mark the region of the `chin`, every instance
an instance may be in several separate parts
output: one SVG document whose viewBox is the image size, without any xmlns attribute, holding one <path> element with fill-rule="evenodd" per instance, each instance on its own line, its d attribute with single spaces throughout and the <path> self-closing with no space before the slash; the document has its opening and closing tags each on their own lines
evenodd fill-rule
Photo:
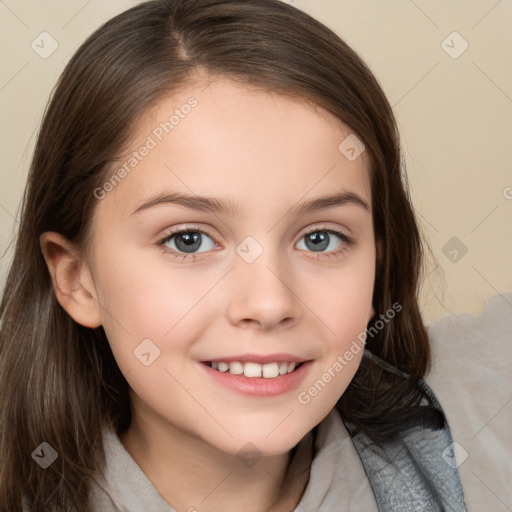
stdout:
<svg viewBox="0 0 512 512">
<path fill-rule="evenodd" d="M 285 415 L 281 415 L 278 421 L 271 423 L 267 421 L 258 422 L 252 421 L 249 429 L 246 422 L 245 427 L 242 426 L 233 430 L 227 429 L 233 436 L 233 438 L 226 436 L 217 448 L 230 454 L 239 456 L 239 451 L 253 451 L 259 456 L 269 457 L 274 456 L 281 455 L 290 451 L 317 423 L 312 425 L 306 421 L 300 422 L 293 411 L 285 420 Z M 268 428 L 272 423 L 274 427 Z"/>
</svg>

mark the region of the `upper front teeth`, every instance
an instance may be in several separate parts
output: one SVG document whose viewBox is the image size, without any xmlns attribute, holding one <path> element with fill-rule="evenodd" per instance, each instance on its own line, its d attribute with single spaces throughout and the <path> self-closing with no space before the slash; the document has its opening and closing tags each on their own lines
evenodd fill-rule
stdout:
<svg viewBox="0 0 512 512">
<path fill-rule="evenodd" d="M 278 362 L 264 364 L 262 365 L 257 363 L 249 362 L 243 363 L 236 361 L 231 363 L 221 362 L 212 362 L 211 364 L 212 368 L 221 372 L 228 372 L 235 375 L 239 375 L 243 373 L 246 377 L 255 377 L 274 378 L 291 372 L 295 369 L 296 363 L 294 362 L 287 363 L 287 362 L 278 363 Z"/>
</svg>

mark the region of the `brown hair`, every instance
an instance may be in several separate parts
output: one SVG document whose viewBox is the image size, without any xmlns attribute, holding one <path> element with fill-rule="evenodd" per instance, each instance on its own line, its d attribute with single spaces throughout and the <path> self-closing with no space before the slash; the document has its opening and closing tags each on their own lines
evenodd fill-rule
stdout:
<svg viewBox="0 0 512 512">
<path fill-rule="evenodd" d="M 23 498 L 31 511 L 66 510 L 91 511 L 88 496 L 91 476 L 103 469 L 102 427 L 110 424 L 120 433 L 130 425 L 130 408 L 127 383 L 113 358 L 103 328 L 91 329 L 76 324 L 58 303 L 39 243 L 41 233 L 55 230 L 85 249 L 90 221 L 95 205 L 94 190 L 107 180 L 111 164 L 121 155 L 139 118 L 162 97 L 183 88 L 198 69 L 313 102 L 327 109 L 352 129 L 365 144 L 370 163 L 374 231 L 378 249 L 373 304 L 377 313 L 373 321 L 398 302 L 403 310 L 367 341 L 367 348 L 378 357 L 410 376 L 382 386 L 385 371 L 377 359 L 366 358 L 336 407 L 355 432 L 362 429 L 376 442 L 398 434 L 418 414 L 419 394 L 417 383 L 427 370 L 429 362 L 429 343 L 417 302 L 418 279 L 422 264 L 422 246 L 402 167 L 398 131 L 391 108 L 375 78 L 356 53 L 331 30 L 298 9 L 277 0 L 156 0 L 142 3 L 110 20 L 87 39 L 65 68 L 54 91 L 41 126 L 23 200 L 21 219 L 12 263 L 1 302 L 0 351 L 0 511 L 20 512 Z M 44 441 L 57 451 L 58 459 L 44 471 L 31 459 L 31 452 Z"/>
</svg>

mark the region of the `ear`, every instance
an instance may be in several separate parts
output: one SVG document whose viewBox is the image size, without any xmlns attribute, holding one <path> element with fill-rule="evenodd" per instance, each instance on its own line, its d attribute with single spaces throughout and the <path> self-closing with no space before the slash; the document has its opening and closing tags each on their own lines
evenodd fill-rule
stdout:
<svg viewBox="0 0 512 512">
<path fill-rule="evenodd" d="M 44 232 L 39 239 L 42 252 L 49 270 L 57 300 L 67 313 L 78 323 L 86 327 L 95 328 L 101 325 L 100 307 L 96 295 L 93 279 L 89 268 L 74 244 L 62 235 L 56 232 Z"/>
</svg>

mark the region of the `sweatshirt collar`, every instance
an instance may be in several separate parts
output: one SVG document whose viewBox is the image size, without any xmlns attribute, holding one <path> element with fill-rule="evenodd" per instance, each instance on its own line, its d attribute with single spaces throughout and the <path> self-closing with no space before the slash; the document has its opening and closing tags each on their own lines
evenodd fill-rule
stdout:
<svg viewBox="0 0 512 512">
<path fill-rule="evenodd" d="M 375 502 L 361 462 L 350 437 L 337 411 L 332 410 L 323 421 L 308 433 L 296 446 L 293 450 L 287 478 L 310 478 L 298 506 L 294 509 L 298 512 L 326 512 L 336 509 L 357 510 L 350 507 L 350 502 L 367 499 L 369 506 L 363 510 L 371 511 Z M 120 508 L 129 512 L 177 512 L 161 496 L 122 444 L 116 433 L 109 429 L 104 430 L 104 440 L 106 464 L 102 478 L 95 480 L 101 494 L 106 495 Z"/>
</svg>

